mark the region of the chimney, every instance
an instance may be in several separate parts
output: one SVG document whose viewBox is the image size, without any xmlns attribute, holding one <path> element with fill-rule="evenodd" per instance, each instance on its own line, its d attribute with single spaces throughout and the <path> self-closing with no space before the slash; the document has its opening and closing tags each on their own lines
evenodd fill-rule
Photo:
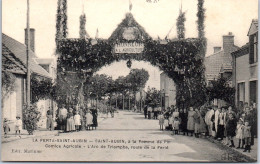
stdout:
<svg viewBox="0 0 260 164">
<path fill-rule="evenodd" d="M 228 53 L 232 51 L 233 50 L 234 42 L 234 36 L 231 31 L 230 33 L 229 31 L 228 35 L 224 35 L 223 38 L 223 48 L 225 53 Z"/>
<path fill-rule="evenodd" d="M 30 37 L 29 35 L 30 39 L 30 48 L 34 53 L 35 51 L 35 29 L 34 28 L 30 28 Z M 27 29 L 25 29 L 25 45 L 27 45 Z"/>
<path fill-rule="evenodd" d="M 219 52 L 221 49 L 221 47 L 213 47 L 214 49 L 214 53 Z"/>
</svg>

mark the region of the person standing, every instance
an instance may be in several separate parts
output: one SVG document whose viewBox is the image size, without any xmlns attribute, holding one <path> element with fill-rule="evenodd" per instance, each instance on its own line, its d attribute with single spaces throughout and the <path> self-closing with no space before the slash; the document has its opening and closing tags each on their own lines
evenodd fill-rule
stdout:
<svg viewBox="0 0 260 164">
<path fill-rule="evenodd" d="M 70 107 L 69 112 L 67 115 L 67 118 L 66 131 L 69 132 L 75 131 L 75 124 L 73 116 L 73 109 L 71 108 Z"/>
<path fill-rule="evenodd" d="M 92 111 L 93 119 L 93 127 L 95 127 L 95 130 L 98 126 L 98 122 L 97 117 L 98 117 L 98 113 L 96 108 L 95 107 Z"/>
<path fill-rule="evenodd" d="M 181 125 L 180 123 L 180 129 L 182 132 L 184 136 L 186 132 L 187 136 L 188 135 L 187 130 L 187 123 L 188 115 L 186 109 L 182 110 L 184 109 L 180 109 L 180 113 L 179 113 Z"/>
<path fill-rule="evenodd" d="M 244 141 L 243 143 L 244 138 L 243 131 L 244 127 L 242 119 L 239 119 L 238 124 L 237 122 L 236 137 L 239 141 L 237 149 L 242 148 L 243 150 L 244 146 Z"/>
<path fill-rule="evenodd" d="M 93 124 L 93 117 L 89 110 L 87 109 L 85 117 L 86 117 L 86 130 L 90 130 L 90 128 Z"/>
<path fill-rule="evenodd" d="M 250 127 L 251 125 L 251 145 L 254 145 L 254 138 L 257 137 L 257 115 L 258 117 L 257 112 L 257 107 L 256 103 L 253 103 L 252 109 L 251 112 L 252 118 L 251 123 Z"/>
<path fill-rule="evenodd" d="M 160 128 L 160 130 L 164 131 L 163 130 L 164 121 L 164 117 L 163 113 L 160 113 L 159 118 L 158 116 Z"/>
<path fill-rule="evenodd" d="M 208 135 L 211 136 L 212 136 L 212 135 L 213 121 L 212 123 L 211 119 L 214 114 L 214 111 L 212 107 L 209 107 L 205 117 L 205 122 L 207 126 L 208 130 Z"/>
<path fill-rule="evenodd" d="M 80 116 L 78 111 L 76 111 L 76 114 L 74 116 L 75 127 L 76 131 L 79 131 L 80 130 L 81 122 L 81 116 Z"/>
<path fill-rule="evenodd" d="M 173 134 L 178 135 L 179 133 L 179 129 L 180 121 L 178 117 L 175 117 L 173 123 Z"/>
<path fill-rule="evenodd" d="M 147 117 L 147 110 L 148 106 L 146 105 L 144 108 L 144 114 L 146 120 Z"/>
<path fill-rule="evenodd" d="M 200 130 L 199 132 L 200 128 L 200 117 L 198 108 L 195 108 L 195 114 L 193 115 L 194 119 L 194 125 L 195 123 L 194 128 L 194 133 L 196 138 L 200 138 L 199 137 Z"/>
<path fill-rule="evenodd" d="M 216 137 L 218 140 L 223 140 L 224 136 L 224 128 L 225 114 L 225 109 L 223 106 L 219 114 L 218 123 L 218 129 Z"/>
<path fill-rule="evenodd" d="M 243 152 L 246 152 L 248 150 L 249 153 L 251 149 L 251 142 L 250 144 L 251 140 L 251 127 L 249 126 L 249 122 L 247 119 L 245 122 L 245 125 L 243 129 L 243 133 L 245 141 L 245 148 Z"/>
<path fill-rule="evenodd" d="M 66 130 L 66 123 L 68 111 L 67 110 L 65 107 L 64 103 L 62 106 L 62 107 L 59 112 L 59 120 L 61 127 L 60 125 L 61 129 L 62 130 L 65 132 Z"/>
<path fill-rule="evenodd" d="M 229 114 L 229 118 L 227 122 L 226 129 L 227 127 L 227 136 L 229 140 L 231 143 L 232 144 L 228 147 L 235 147 L 234 143 L 233 138 L 236 134 L 236 127 L 237 125 L 235 117 L 233 114 Z"/>
<path fill-rule="evenodd" d="M 203 109 L 201 107 L 199 111 L 200 112 L 198 112 L 200 120 L 199 132 L 202 133 L 206 134 L 207 132 L 207 126 L 203 117 L 202 114 L 201 115 Z"/>
<path fill-rule="evenodd" d="M 47 114 L 46 117 L 47 117 L 46 126 L 47 130 L 48 130 L 52 131 L 53 129 L 53 115 L 51 110 L 50 109 L 45 113 Z"/>
<path fill-rule="evenodd" d="M 152 107 L 150 106 L 148 106 L 148 119 L 151 119 Z"/>
<path fill-rule="evenodd" d="M 216 107 L 215 105 L 215 112 L 214 116 L 215 116 L 214 120 L 215 130 L 215 137 L 213 138 L 217 139 L 217 135 L 219 128 L 218 130 L 219 118 L 220 110 L 217 105 Z"/>
<path fill-rule="evenodd" d="M 193 108 L 194 107 L 190 107 L 188 114 L 188 118 L 187 127 L 188 132 L 192 134 L 190 135 L 193 136 L 194 131 L 195 127 L 194 118 L 195 112 Z"/>
<path fill-rule="evenodd" d="M 15 124 L 15 128 L 16 136 L 18 132 L 19 133 L 19 137 L 22 129 L 22 121 L 18 115 L 16 118 Z"/>
<path fill-rule="evenodd" d="M 158 117 L 158 107 L 155 107 L 154 110 L 154 119 L 157 119 Z"/>
</svg>

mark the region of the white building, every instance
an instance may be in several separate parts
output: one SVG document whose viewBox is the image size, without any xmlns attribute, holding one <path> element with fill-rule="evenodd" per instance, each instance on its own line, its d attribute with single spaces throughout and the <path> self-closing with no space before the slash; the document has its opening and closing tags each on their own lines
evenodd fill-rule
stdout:
<svg viewBox="0 0 260 164">
<path fill-rule="evenodd" d="M 176 105 L 176 86 L 173 80 L 168 77 L 165 73 L 161 73 L 160 76 L 160 88 L 162 96 L 162 107 L 166 109 L 166 108 L 171 106 L 172 105 Z"/>
</svg>

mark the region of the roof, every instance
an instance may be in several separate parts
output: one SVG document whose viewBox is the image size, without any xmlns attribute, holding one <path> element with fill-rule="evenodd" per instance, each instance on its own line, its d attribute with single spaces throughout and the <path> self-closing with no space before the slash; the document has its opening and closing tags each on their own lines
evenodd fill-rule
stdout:
<svg viewBox="0 0 260 164">
<path fill-rule="evenodd" d="M 7 47 L 3 45 L 2 48 L 2 71 L 7 71 L 17 74 L 25 75 L 26 73 L 26 68 L 21 61 L 14 56 L 8 49 Z"/>
<path fill-rule="evenodd" d="M 249 43 L 246 43 L 245 45 L 233 52 L 231 54 L 235 56 L 235 57 L 239 57 L 245 55 L 249 53 Z"/>
<path fill-rule="evenodd" d="M 10 37 L 5 34 L 2 33 L 2 45 L 6 47 L 15 57 L 21 61 L 24 66 L 26 66 L 27 60 L 26 50 L 26 46 L 25 45 Z M 40 76 L 47 77 L 47 78 L 51 78 L 51 75 L 43 68 L 39 65 L 38 65 L 34 59 L 37 58 L 37 57 L 34 52 L 30 50 L 29 52 L 30 58 L 30 67 L 32 72 Z"/>
<path fill-rule="evenodd" d="M 257 19 L 253 19 L 251 24 L 247 35 L 248 35 L 248 36 L 256 33 L 257 31 L 258 33 L 258 20 Z"/>
<path fill-rule="evenodd" d="M 224 50 L 222 50 L 217 52 L 212 55 L 205 58 L 205 65 L 206 71 L 205 69 L 206 78 L 209 80 L 213 80 L 214 78 L 218 78 L 219 73 L 222 65 L 224 62 L 225 57 L 224 56 Z"/>
</svg>

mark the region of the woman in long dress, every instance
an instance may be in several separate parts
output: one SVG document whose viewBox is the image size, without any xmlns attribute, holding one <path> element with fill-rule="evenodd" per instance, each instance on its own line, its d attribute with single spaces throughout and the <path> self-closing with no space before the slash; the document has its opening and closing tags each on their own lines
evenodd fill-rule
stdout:
<svg viewBox="0 0 260 164">
<path fill-rule="evenodd" d="M 86 113 L 85 118 L 86 116 L 86 130 L 90 130 L 90 128 L 93 124 L 93 117 L 89 110 L 87 110 Z"/>
<path fill-rule="evenodd" d="M 187 136 L 188 135 L 187 130 L 187 126 L 188 114 L 185 108 L 184 110 L 182 109 L 180 109 L 180 111 L 179 115 L 181 120 L 180 129 L 183 133 L 184 136 L 186 132 Z"/>
<path fill-rule="evenodd" d="M 75 131 L 75 124 L 73 116 L 73 110 L 72 107 L 69 111 L 68 115 L 67 116 L 67 122 L 66 131 L 69 132 Z"/>
<path fill-rule="evenodd" d="M 193 107 L 190 107 L 188 114 L 188 118 L 187 127 L 188 132 L 192 134 L 191 135 L 192 137 L 195 129 L 194 117 L 195 113 L 195 111 L 193 109 Z"/>
<path fill-rule="evenodd" d="M 195 109 L 195 113 L 193 117 L 194 117 L 194 124 L 195 122 L 194 129 L 195 137 L 198 138 L 199 137 L 200 129 L 200 118 L 199 111 L 196 107 Z"/>
<path fill-rule="evenodd" d="M 93 119 L 93 127 L 95 127 L 95 130 L 97 126 L 98 128 L 98 123 L 97 118 L 98 116 L 97 109 L 93 109 L 92 111 Z"/>
</svg>

